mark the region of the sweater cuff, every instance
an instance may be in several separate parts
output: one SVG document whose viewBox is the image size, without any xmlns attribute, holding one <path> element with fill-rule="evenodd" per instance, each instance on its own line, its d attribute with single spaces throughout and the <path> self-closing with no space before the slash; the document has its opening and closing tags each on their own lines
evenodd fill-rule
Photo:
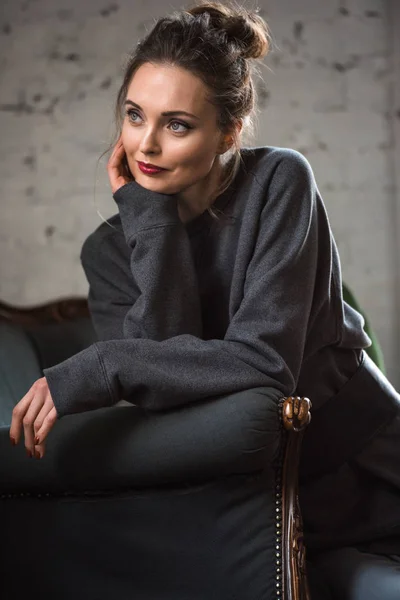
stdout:
<svg viewBox="0 0 400 600">
<path fill-rule="evenodd" d="M 92 410 L 110 406 L 117 402 L 119 398 L 114 399 L 95 343 L 70 358 L 52 367 L 44 369 L 43 373 L 46 378 L 57 413 L 58 418 L 70 414 Z"/>
<path fill-rule="evenodd" d="M 144 229 L 181 223 L 178 211 L 176 194 L 163 194 L 151 191 L 138 184 L 135 180 L 124 185 L 115 192 L 113 197 L 118 206 L 125 238 L 128 243 L 134 234 Z"/>
</svg>

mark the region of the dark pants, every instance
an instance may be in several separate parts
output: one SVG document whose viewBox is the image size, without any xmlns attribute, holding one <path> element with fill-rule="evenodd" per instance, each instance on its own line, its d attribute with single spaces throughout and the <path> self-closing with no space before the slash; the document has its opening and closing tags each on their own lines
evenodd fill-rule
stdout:
<svg viewBox="0 0 400 600">
<path fill-rule="evenodd" d="M 300 502 L 304 523 L 306 545 L 310 559 L 321 552 L 325 552 L 340 548 L 353 548 L 379 555 L 400 555 L 400 413 L 355 455 L 339 467 L 306 484 L 300 485 Z M 400 600 L 400 590 L 397 598 Z"/>
<path fill-rule="evenodd" d="M 305 529 L 305 538 L 309 561 L 308 569 L 312 600 L 400 600 L 400 412 L 359 450 L 337 468 L 330 470 L 320 477 L 300 486 L 300 497 Z"/>
<path fill-rule="evenodd" d="M 354 548 L 348 547 L 324 553 L 310 563 L 309 576 L 312 600 L 400 600 L 400 556 L 392 555 L 380 555 L 362 552 Z M 330 590 L 330 596 L 327 592 L 326 588 Z"/>
</svg>

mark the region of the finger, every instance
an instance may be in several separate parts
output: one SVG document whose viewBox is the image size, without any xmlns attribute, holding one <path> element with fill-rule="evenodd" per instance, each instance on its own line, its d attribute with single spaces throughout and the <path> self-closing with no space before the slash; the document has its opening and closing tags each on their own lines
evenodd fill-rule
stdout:
<svg viewBox="0 0 400 600">
<path fill-rule="evenodd" d="M 118 141 L 115 145 L 112 151 L 108 160 L 107 166 L 112 165 L 116 162 L 120 160 L 121 155 L 123 155 L 125 151 L 125 149 L 122 143 L 122 141 Z"/>
<path fill-rule="evenodd" d="M 122 165 L 122 161 L 125 155 L 125 149 L 122 145 L 118 147 L 120 148 L 115 148 L 113 153 L 111 155 L 107 165 L 107 169 L 110 174 L 114 174 L 114 176 L 120 175 L 121 165 Z"/>
<path fill-rule="evenodd" d="M 116 146 L 107 164 L 107 171 L 113 195 L 120 187 L 133 180 L 129 170 L 125 165 L 126 153 L 121 142 L 120 144 Z"/>
<path fill-rule="evenodd" d="M 43 406 L 48 398 L 52 404 L 52 400 L 46 378 L 44 377 L 35 382 L 34 387 L 34 395 L 23 417 L 22 422 L 24 431 L 25 443 L 28 452 L 33 454 L 34 450 L 34 423 L 36 418 L 42 409 Z"/>
<path fill-rule="evenodd" d="M 34 452 L 34 456 L 38 459 L 44 458 L 43 457 L 45 453 L 46 443 L 44 440 L 41 444 L 39 444 L 35 445 Z"/>
<path fill-rule="evenodd" d="M 41 427 L 36 435 L 35 441 L 41 445 L 56 422 L 58 417 L 56 409 L 53 404 L 53 407 L 48 413 L 44 419 Z"/>
<path fill-rule="evenodd" d="M 25 448 L 33 454 L 34 452 L 34 423 L 37 416 L 42 409 L 47 397 L 48 392 L 44 392 L 43 389 L 38 389 L 23 419 L 23 424 L 25 443 Z"/>
<path fill-rule="evenodd" d="M 129 165 L 128 160 L 126 155 L 126 153 L 121 162 L 122 168 L 122 172 L 124 177 L 129 181 L 133 180 L 134 179 L 131 171 Z"/>
<path fill-rule="evenodd" d="M 12 412 L 12 418 L 10 428 L 10 437 L 17 444 L 19 441 L 21 433 L 23 419 L 35 395 L 36 387 L 36 381 L 24 397 L 20 400 L 14 408 Z"/>
<path fill-rule="evenodd" d="M 125 151 L 122 140 L 122 135 L 118 140 L 114 146 L 112 151 L 110 157 L 111 158 L 120 153 L 124 153 Z"/>
<path fill-rule="evenodd" d="M 45 419 L 51 410 L 55 405 L 49 392 L 46 398 L 42 408 L 36 418 L 34 422 L 34 426 L 33 426 L 35 438 L 35 444 L 39 432 L 43 424 Z"/>
</svg>

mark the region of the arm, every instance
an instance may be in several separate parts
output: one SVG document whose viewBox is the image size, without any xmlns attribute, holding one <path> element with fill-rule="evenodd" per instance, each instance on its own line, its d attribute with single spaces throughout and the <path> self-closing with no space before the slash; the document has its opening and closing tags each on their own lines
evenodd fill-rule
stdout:
<svg viewBox="0 0 400 600">
<path fill-rule="evenodd" d="M 126 241 L 131 250 L 130 264 L 134 283 L 139 292 L 138 298 L 124 319 L 123 332 L 125 338 L 143 338 L 160 341 L 181 334 L 189 334 L 202 337 L 201 306 L 196 272 L 193 262 L 190 243 L 184 225 L 179 217 L 176 196 L 150 192 L 134 181 L 122 187 L 113 195 L 118 205 Z"/>
<path fill-rule="evenodd" d="M 187 235 L 179 216 L 176 196 L 152 192 L 127 178 L 122 167 L 122 159 L 126 152 L 120 139 L 113 151 L 107 166 L 114 197 L 120 209 L 121 221 L 126 244 L 116 244 L 117 255 L 100 263 L 101 254 L 89 242 L 85 244 L 81 255 L 92 252 L 91 260 L 95 266 L 97 287 L 90 287 L 89 302 L 95 328 L 100 339 L 119 339 L 125 336 L 128 340 L 145 338 L 161 340 L 186 332 L 201 336 L 202 332 L 200 303 L 195 270 L 192 262 L 191 249 Z M 58 416 L 46 376 L 35 382 L 29 391 L 14 409 L 10 431 L 11 443 L 18 443 L 22 426 L 24 430 L 25 444 L 30 455 L 43 456 L 45 439 Z M 104 405 L 101 395 L 93 403 L 80 403 L 75 412 Z M 132 273 L 126 277 L 127 261 L 117 253 L 124 254 L 130 249 Z M 84 378 L 85 393 L 90 397 L 90 381 Z M 88 365 L 89 355 L 80 358 Z M 92 371 L 89 377 L 95 377 L 99 374 Z M 111 398 L 105 404 L 113 403 Z"/>
<path fill-rule="evenodd" d="M 45 372 L 59 416 L 110 405 L 123 398 L 151 409 L 161 409 L 209 397 L 262 386 L 273 387 L 288 396 L 295 391 L 304 352 L 312 306 L 316 312 L 320 307 L 313 305 L 317 271 L 320 279 L 331 279 L 331 233 L 327 217 L 308 162 L 296 152 L 284 156 L 277 166 L 271 183 L 266 193 L 266 203 L 260 216 L 259 231 L 253 255 L 248 267 L 242 303 L 230 323 L 224 339 L 203 340 L 190 333 L 183 333 L 164 340 L 130 338 L 100 342 Z M 332 338 L 336 332 L 326 332 Z"/>
<path fill-rule="evenodd" d="M 89 307 L 95 328 L 100 340 L 127 338 L 162 340 L 185 332 L 202 338 L 201 308 L 196 272 L 193 262 L 190 243 L 184 226 L 179 217 L 175 195 L 166 195 L 150 191 L 133 181 L 121 187 L 114 195 L 121 219 L 122 231 L 103 226 L 87 239 L 82 248 L 81 259 L 89 284 Z"/>
<path fill-rule="evenodd" d="M 103 224 L 86 239 L 82 247 L 80 257 L 82 266 L 89 284 L 88 303 L 91 318 L 98 340 L 123 339 L 123 323 L 128 310 L 132 308 L 137 299 L 139 292 L 134 284 L 129 264 L 130 256 L 128 246 L 122 242 L 124 238 L 118 216 L 116 215 L 109 220 L 113 227 Z"/>
</svg>

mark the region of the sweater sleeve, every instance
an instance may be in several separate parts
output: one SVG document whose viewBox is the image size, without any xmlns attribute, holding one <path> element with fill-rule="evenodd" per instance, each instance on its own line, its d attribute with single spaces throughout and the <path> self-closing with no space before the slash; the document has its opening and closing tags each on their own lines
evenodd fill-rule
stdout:
<svg viewBox="0 0 400 600">
<path fill-rule="evenodd" d="M 267 189 L 263 190 L 265 201 L 260 216 L 258 235 L 247 271 L 241 304 L 233 316 L 223 339 L 204 340 L 192 333 L 184 333 L 162 340 L 129 338 L 98 342 L 67 360 L 45 371 L 57 411 L 59 416 L 110 405 L 122 398 L 149 409 L 160 410 L 202 399 L 256 387 L 274 387 L 286 395 L 294 394 L 299 376 L 313 300 L 314 289 L 318 267 L 319 243 L 324 243 L 324 248 L 330 248 L 330 229 L 324 207 L 320 199 L 310 165 L 300 154 L 293 152 L 284 155 L 277 166 Z M 324 257 L 325 268 L 329 271 L 331 259 L 329 255 Z"/>
<path fill-rule="evenodd" d="M 201 308 L 197 277 L 188 236 L 184 225 L 179 217 L 176 196 L 152 192 L 133 181 L 120 188 L 113 196 L 118 206 L 126 242 L 131 250 L 130 262 L 133 283 L 138 293 L 137 299 L 124 318 L 123 327 L 123 336 L 127 339 L 149 339 L 159 341 L 184 333 L 202 337 Z"/>
<path fill-rule="evenodd" d="M 160 340 L 184 333 L 202 336 L 201 309 L 197 278 L 189 239 L 185 228 L 179 217 L 175 196 L 150 191 L 134 181 L 120 188 L 113 196 L 119 208 L 119 214 L 111 218 L 111 227 L 102 225 L 86 239 L 82 247 L 80 259 L 89 284 L 88 303 L 93 324 L 99 340 L 127 338 L 142 338 Z"/>
<path fill-rule="evenodd" d="M 90 315 L 98 340 L 123 339 L 123 325 L 126 314 L 133 307 L 140 293 L 134 284 L 129 264 L 129 248 L 117 238 L 123 238 L 123 233 L 112 225 L 102 225 L 87 237 L 82 247 L 80 256 L 81 264 L 89 284 L 88 299 L 88 304 Z"/>
</svg>

